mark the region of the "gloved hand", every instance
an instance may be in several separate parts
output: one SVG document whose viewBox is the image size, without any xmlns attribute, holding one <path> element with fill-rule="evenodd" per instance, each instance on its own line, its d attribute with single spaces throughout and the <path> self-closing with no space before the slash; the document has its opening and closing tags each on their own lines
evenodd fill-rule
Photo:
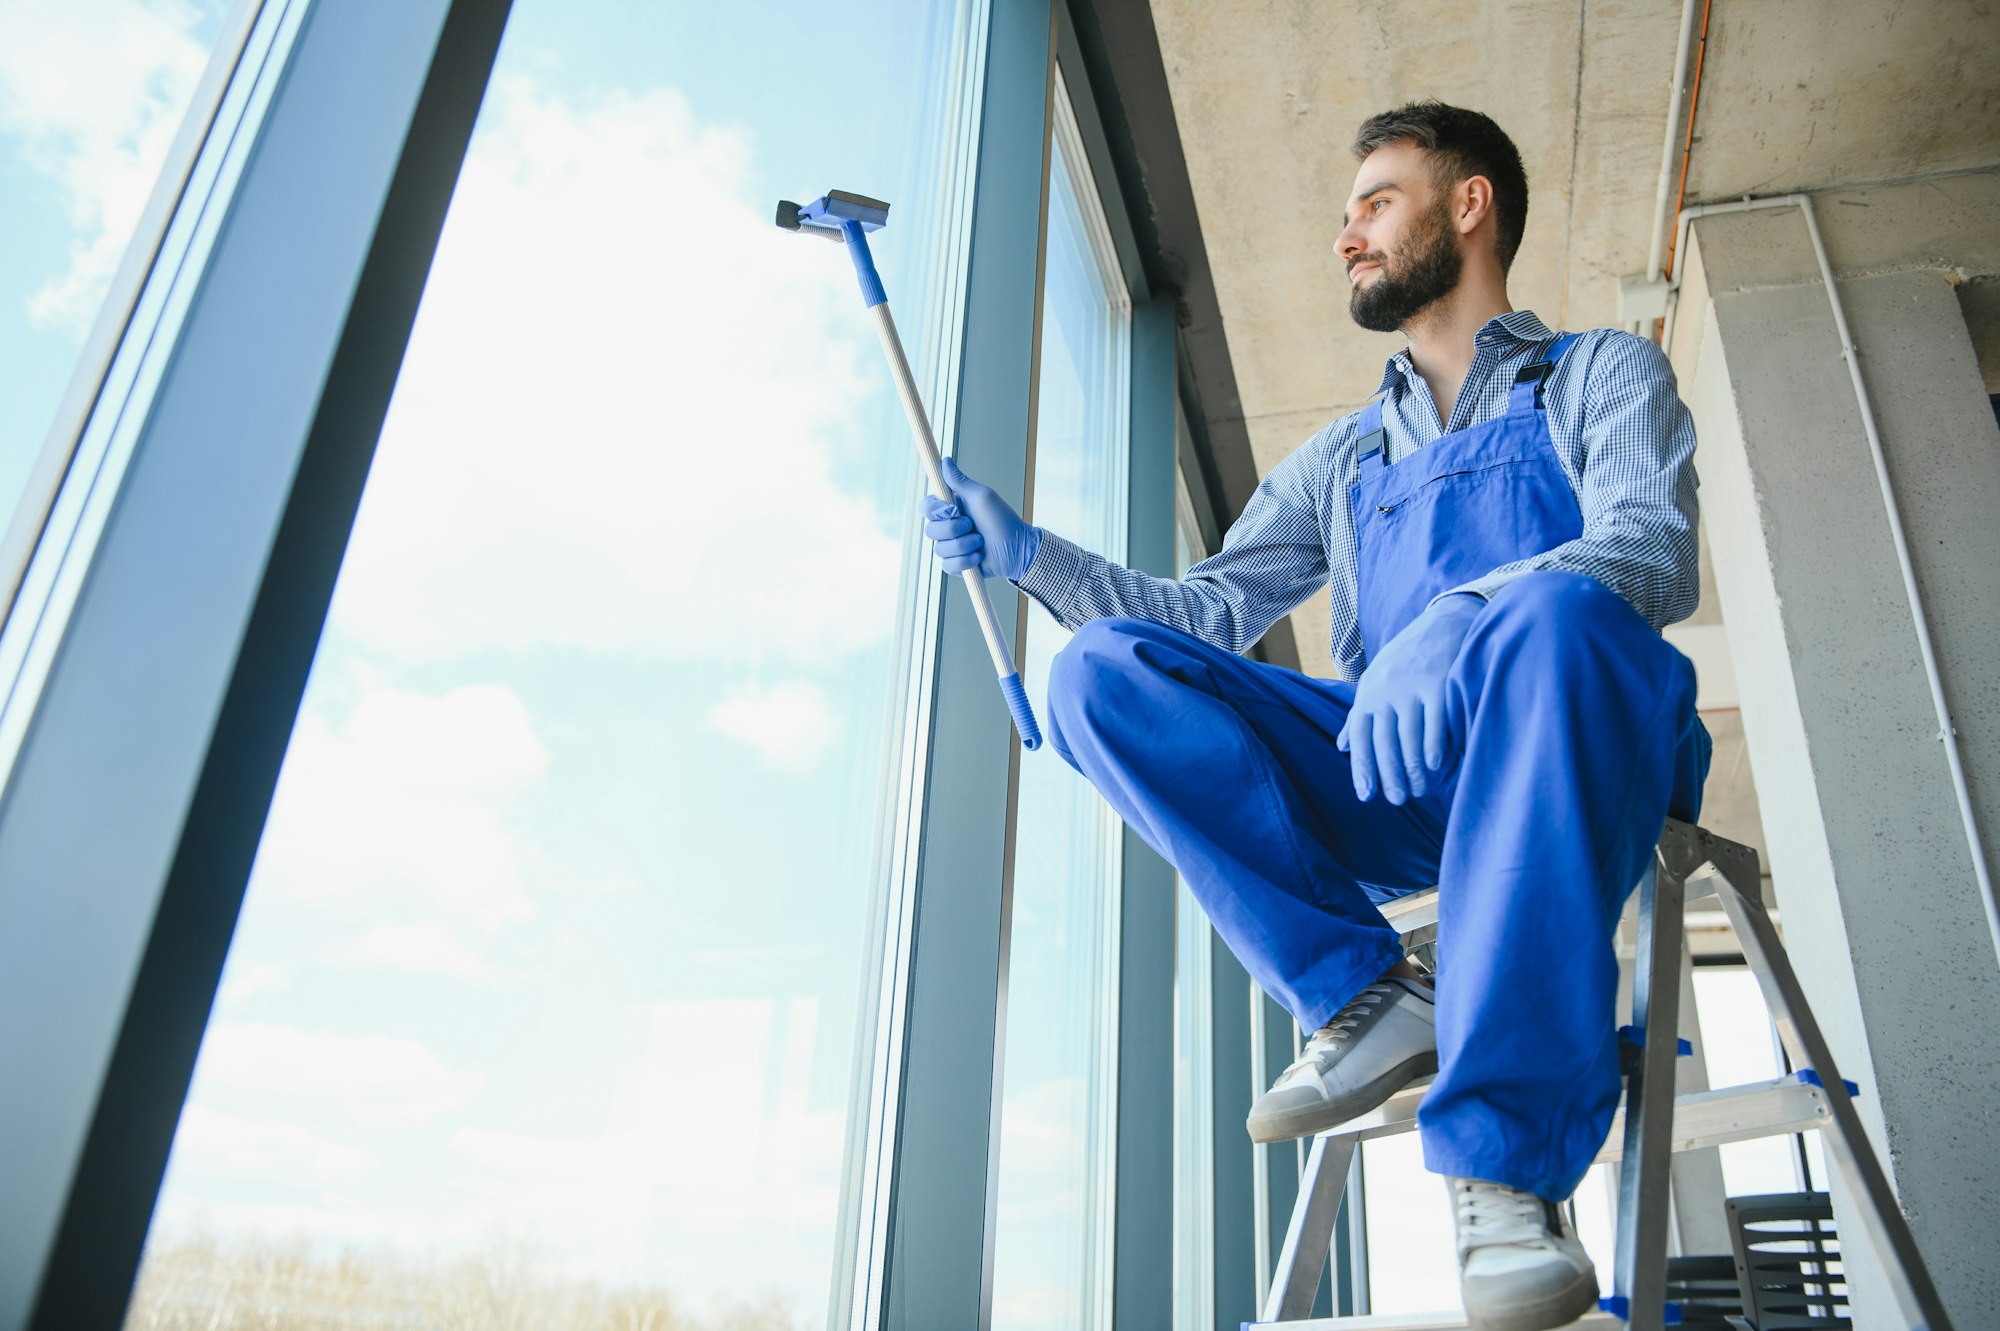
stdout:
<svg viewBox="0 0 2000 1331">
<path fill-rule="evenodd" d="M 942 464 L 946 480 L 957 502 L 948 504 L 927 493 L 923 497 L 924 535 L 934 542 L 935 551 L 948 572 L 955 575 L 976 567 L 983 576 L 1016 580 L 1025 573 L 1040 545 L 1042 530 L 1023 521 L 996 492 L 962 473 L 953 459 L 945 458 Z"/>
<path fill-rule="evenodd" d="M 1366 802 L 1378 788 L 1394 806 L 1430 793 L 1429 777 L 1443 771 L 1454 737 L 1447 734 L 1444 682 L 1475 619 L 1485 605 L 1483 599 L 1468 592 L 1438 599 L 1392 639 L 1366 667 L 1357 685 L 1350 715 L 1335 744 L 1350 755 L 1356 796 Z"/>
</svg>

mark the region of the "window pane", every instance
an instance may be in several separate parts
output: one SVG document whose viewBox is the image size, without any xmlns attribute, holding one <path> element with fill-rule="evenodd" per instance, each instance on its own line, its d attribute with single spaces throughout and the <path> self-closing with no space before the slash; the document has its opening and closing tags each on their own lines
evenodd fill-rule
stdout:
<svg viewBox="0 0 2000 1331">
<path fill-rule="evenodd" d="M 1773 1079 L 1786 1074 L 1769 1011 L 1754 974 L 1747 969 L 1702 966 L 1694 971 L 1694 989 L 1710 1086 L 1717 1088 Z M 1820 1133 L 1810 1132 L 1801 1137 L 1775 1137 L 1725 1144 L 1719 1150 L 1727 1195 L 1737 1196 L 1800 1191 L 1809 1187 L 1801 1173 L 1800 1142 L 1804 1144 L 1814 1186 L 1824 1189 L 1828 1175 L 1820 1158 Z"/>
<path fill-rule="evenodd" d="M 87 335 L 222 29 L 223 0 L 200 3 L 153 0 L 78 0 L 74 3 L 0 4 L 0 198 L 7 202 L 0 210 L 0 525 L 13 513 Z"/>
<path fill-rule="evenodd" d="M 1109 1324 L 1120 825 L 1095 791 L 1050 751 L 1023 758 L 1018 793 L 995 1266 L 994 1326 L 1008 1328 L 1075 1328 Z M 1125 517 L 1130 309 L 1067 102 L 1061 92 L 1052 162 L 1032 512 L 1037 523 L 1114 557 L 1126 549 Z M 1024 674 L 1033 697 L 1045 699 L 1050 663 L 1070 636 L 1038 609 L 1027 629 Z"/>
<path fill-rule="evenodd" d="M 1174 1083 L 1173 1302 L 1175 1331 L 1209 1331 L 1214 1325 L 1214 1112 L 1212 928 L 1184 881 L 1176 874 L 1175 1055 Z M 1176 577 L 1206 556 L 1184 477 L 1176 470 Z M 1176 410 L 1177 428 L 1185 434 L 1185 418 Z"/>
<path fill-rule="evenodd" d="M 1173 1233 L 1174 1326 L 1180 1331 L 1213 1327 L 1214 1201 L 1212 1002 L 1212 929 L 1186 885 L 1176 877 L 1176 914 Z"/>
<path fill-rule="evenodd" d="M 875 248 L 922 385 L 950 380 L 980 9 L 907 0 L 842 11 L 811 3 L 724 8 L 523 0 L 517 3 L 442 238 L 283 774 L 161 1197 L 131 1326 L 200 1312 L 202 1325 L 246 1325 L 279 1300 L 291 1325 L 795 1327 L 822 1321 L 836 1269 L 851 1108 L 874 1047 L 869 1002 L 916 769 L 917 668 L 937 585 L 913 515 L 922 474 L 843 251 L 772 226 L 773 203 L 843 187 L 894 204 Z"/>
<path fill-rule="evenodd" d="M 1365 1215 L 1367 1234 L 1371 1312 L 1380 1315 L 1455 1310 L 1461 1307 L 1453 1223 L 1448 1195 L 1441 1177 L 1424 1169 L 1420 1139 L 1415 1132 L 1368 1141 L 1361 1148 L 1366 1170 Z"/>
</svg>

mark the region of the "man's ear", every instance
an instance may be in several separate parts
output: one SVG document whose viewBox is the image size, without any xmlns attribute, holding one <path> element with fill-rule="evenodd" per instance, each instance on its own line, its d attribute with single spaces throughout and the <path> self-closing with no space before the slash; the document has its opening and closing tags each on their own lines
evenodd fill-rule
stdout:
<svg viewBox="0 0 2000 1331">
<path fill-rule="evenodd" d="M 1454 219 L 1460 235 L 1468 235 L 1493 214 L 1494 202 L 1492 182 L 1486 176 L 1474 175 L 1458 183 L 1454 190 Z"/>
</svg>

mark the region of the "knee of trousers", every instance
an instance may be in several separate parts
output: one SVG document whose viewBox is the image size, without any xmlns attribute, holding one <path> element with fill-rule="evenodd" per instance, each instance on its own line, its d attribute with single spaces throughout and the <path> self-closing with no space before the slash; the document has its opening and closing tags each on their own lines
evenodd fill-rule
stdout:
<svg viewBox="0 0 2000 1331">
<path fill-rule="evenodd" d="M 1172 630 L 1145 620 L 1109 617 L 1086 621 L 1051 662 L 1046 709 L 1056 734 L 1081 735 L 1095 729 L 1103 708 L 1091 706 L 1108 698 L 1130 698 L 1147 692 L 1144 685 L 1164 677 L 1164 672 L 1141 658 L 1138 645 L 1173 634 Z"/>
<path fill-rule="evenodd" d="M 1587 575 L 1559 570 L 1541 570 L 1524 575 L 1495 592 L 1481 628 L 1517 643 L 1543 646 L 1560 658 L 1597 641 L 1635 633 L 1648 638 L 1652 632 L 1632 606 L 1603 583 Z"/>
</svg>

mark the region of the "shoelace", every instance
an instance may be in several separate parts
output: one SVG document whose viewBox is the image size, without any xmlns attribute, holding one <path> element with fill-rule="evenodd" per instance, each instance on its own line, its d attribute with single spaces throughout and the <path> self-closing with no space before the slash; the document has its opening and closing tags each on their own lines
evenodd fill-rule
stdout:
<svg viewBox="0 0 2000 1331">
<path fill-rule="evenodd" d="M 1370 984 L 1353 998 L 1328 1022 L 1314 1032 L 1307 1042 L 1301 1056 L 1286 1069 L 1287 1074 L 1309 1066 L 1317 1070 L 1322 1056 L 1334 1050 L 1333 1042 L 1346 1040 L 1359 1026 L 1370 1008 L 1386 1003 L 1393 996 L 1390 986 L 1384 983 Z"/>
<path fill-rule="evenodd" d="M 1456 1213 L 1458 1245 L 1461 1257 L 1474 1248 L 1503 1244 L 1546 1246 L 1551 1241 L 1543 1200 L 1535 1195 L 1498 1184 L 1477 1180 L 1454 1180 L 1453 1188 Z"/>
</svg>

